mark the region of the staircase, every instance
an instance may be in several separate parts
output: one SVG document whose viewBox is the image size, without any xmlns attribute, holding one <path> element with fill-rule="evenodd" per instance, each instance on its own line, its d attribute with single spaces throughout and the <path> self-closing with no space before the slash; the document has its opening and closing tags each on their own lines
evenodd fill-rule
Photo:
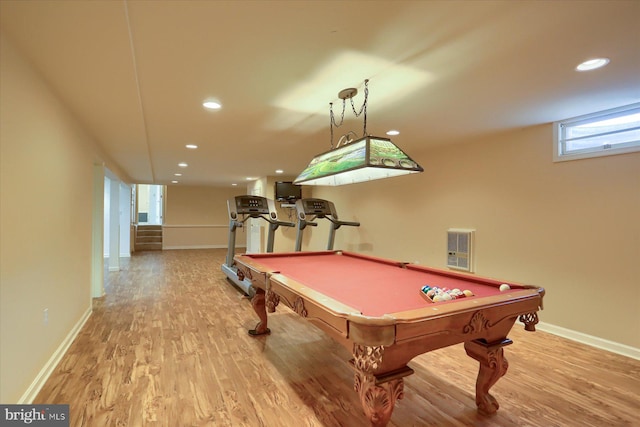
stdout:
<svg viewBox="0 0 640 427">
<path fill-rule="evenodd" d="M 162 225 L 138 225 L 136 229 L 135 244 L 135 251 L 147 251 L 162 250 Z"/>
</svg>

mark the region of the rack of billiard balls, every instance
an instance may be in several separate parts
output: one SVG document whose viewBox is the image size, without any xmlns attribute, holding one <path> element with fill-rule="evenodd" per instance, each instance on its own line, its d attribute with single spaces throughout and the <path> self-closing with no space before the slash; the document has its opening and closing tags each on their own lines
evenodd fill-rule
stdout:
<svg viewBox="0 0 640 427">
<path fill-rule="evenodd" d="M 434 286 L 425 285 L 421 288 L 420 293 L 424 299 L 430 302 L 435 303 L 443 301 L 448 301 L 468 297 L 474 296 L 473 292 L 469 290 L 461 290 L 456 288 L 454 289 L 442 288 Z M 511 289 L 508 284 L 500 284 L 499 290 L 503 292 Z"/>
<path fill-rule="evenodd" d="M 442 288 L 434 286 L 425 285 L 421 289 L 421 295 L 428 301 L 433 303 L 458 299 L 468 297 L 475 295 L 470 290 L 466 290 Z"/>
</svg>

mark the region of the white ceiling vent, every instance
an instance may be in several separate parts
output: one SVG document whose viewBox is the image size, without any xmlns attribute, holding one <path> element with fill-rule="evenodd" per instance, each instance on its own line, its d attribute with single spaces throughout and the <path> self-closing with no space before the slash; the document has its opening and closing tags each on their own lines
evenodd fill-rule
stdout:
<svg viewBox="0 0 640 427">
<path fill-rule="evenodd" d="M 447 267 L 454 269 L 473 272 L 473 246 L 474 230 L 470 229 L 449 229 L 447 232 Z"/>
</svg>

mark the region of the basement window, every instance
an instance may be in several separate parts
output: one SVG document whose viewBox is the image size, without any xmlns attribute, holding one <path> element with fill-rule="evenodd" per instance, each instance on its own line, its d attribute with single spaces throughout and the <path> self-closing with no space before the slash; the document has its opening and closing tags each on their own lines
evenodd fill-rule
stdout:
<svg viewBox="0 0 640 427">
<path fill-rule="evenodd" d="M 561 161 L 619 154 L 640 151 L 640 103 L 595 113 L 554 123 L 554 161 Z"/>
</svg>

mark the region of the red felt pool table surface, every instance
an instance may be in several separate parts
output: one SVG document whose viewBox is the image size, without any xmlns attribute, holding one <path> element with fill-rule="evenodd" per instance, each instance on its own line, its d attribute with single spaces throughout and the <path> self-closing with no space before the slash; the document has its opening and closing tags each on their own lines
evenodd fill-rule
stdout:
<svg viewBox="0 0 640 427">
<path fill-rule="evenodd" d="M 378 316 L 428 307 L 433 303 L 426 301 L 420 290 L 425 285 L 451 289 L 469 290 L 474 293 L 474 298 L 500 294 L 499 285 L 505 282 L 453 272 L 397 262 L 347 252 L 329 251 L 327 252 L 271 254 L 263 254 L 255 256 L 256 261 L 271 270 L 292 279 L 357 310 L 364 316 Z M 521 289 L 523 285 L 508 283 L 512 289 Z M 434 303 L 440 305 L 453 304 L 456 300 Z"/>
</svg>

